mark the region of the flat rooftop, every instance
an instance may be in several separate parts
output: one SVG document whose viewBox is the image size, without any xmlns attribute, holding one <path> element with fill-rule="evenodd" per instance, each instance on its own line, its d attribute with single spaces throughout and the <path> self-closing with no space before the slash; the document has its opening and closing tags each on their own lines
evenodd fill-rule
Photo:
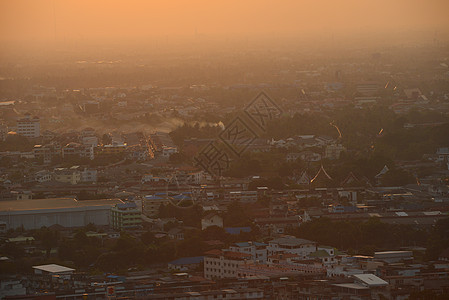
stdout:
<svg viewBox="0 0 449 300">
<path fill-rule="evenodd" d="M 101 206 L 112 206 L 119 203 L 124 203 L 119 199 L 114 199 L 92 200 L 85 200 L 79 201 L 73 198 L 51 198 L 47 199 L 38 199 L 22 200 L 0 201 L 0 211 L 21 211 L 28 210 L 51 209 L 76 208 L 84 207 Z"/>
<path fill-rule="evenodd" d="M 55 264 L 49 264 L 47 265 L 33 266 L 33 269 L 35 269 L 46 272 L 51 273 L 59 273 L 72 272 L 76 270 L 74 269 L 63 266 Z"/>
</svg>

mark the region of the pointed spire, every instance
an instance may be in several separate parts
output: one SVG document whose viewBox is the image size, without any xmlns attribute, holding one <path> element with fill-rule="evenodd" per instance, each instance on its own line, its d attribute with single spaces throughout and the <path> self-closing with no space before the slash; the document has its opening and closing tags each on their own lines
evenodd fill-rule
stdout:
<svg viewBox="0 0 449 300">
<path fill-rule="evenodd" d="M 321 163 L 321 166 L 319 170 L 315 176 L 315 177 L 311 179 L 310 183 L 312 183 L 316 180 L 318 179 L 320 174 L 325 174 L 321 176 L 325 176 L 325 179 L 333 181 L 331 180 L 333 180 L 329 174 L 328 174 L 324 168 L 324 167 Z"/>
</svg>

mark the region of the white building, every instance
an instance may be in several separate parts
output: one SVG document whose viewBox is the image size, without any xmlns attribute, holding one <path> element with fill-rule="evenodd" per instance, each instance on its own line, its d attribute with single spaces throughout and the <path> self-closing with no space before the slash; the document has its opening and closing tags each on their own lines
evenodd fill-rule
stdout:
<svg viewBox="0 0 449 300">
<path fill-rule="evenodd" d="M 269 241 L 269 245 L 267 248 L 269 256 L 281 252 L 297 254 L 301 258 L 305 258 L 311 253 L 317 251 L 317 243 L 315 242 L 290 236 L 286 236 Z"/>
<path fill-rule="evenodd" d="M 45 265 L 33 266 L 34 272 L 38 275 L 42 274 L 55 275 L 69 275 L 71 274 L 76 270 L 74 269 L 63 266 L 55 264 L 49 264 Z"/>
<path fill-rule="evenodd" d="M 40 136 L 40 120 L 37 116 L 32 118 L 30 114 L 25 114 L 25 117 L 21 119 L 17 120 L 17 134 L 27 137 L 31 138 L 35 138 Z"/>
<path fill-rule="evenodd" d="M 268 245 L 264 243 L 256 242 L 248 241 L 250 242 L 245 242 L 235 243 L 229 247 L 230 251 L 248 254 L 251 255 L 251 260 L 252 260 L 259 263 L 266 263 L 267 261 L 267 247 Z"/>
<path fill-rule="evenodd" d="M 37 172 L 36 172 L 34 177 L 35 181 L 39 182 L 40 183 L 51 181 L 52 177 L 52 173 L 50 171 L 46 170 L 41 170 Z"/>
<path fill-rule="evenodd" d="M 70 167 L 72 168 L 55 168 L 54 170 L 54 174 L 53 179 L 56 181 L 64 183 L 76 184 L 80 182 L 81 180 L 81 172 L 77 169 L 79 168 Z"/>
<path fill-rule="evenodd" d="M 213 226 L 217 226 L 221 228 L 223 228 L 223 218 L 217 214 L 213 212 L 211 212 L 202 218 L 201 221 L 202 230 L 204 230 L 209 227 Z"/>
<path fill-rule="evenodd" d="M 242 276 L 239 272 L 239 269 L 244 265 L 248 263 L 252 263 L 251 256 L 250 254 L 235 252 L 227 250 L 220 250 L 217 249 L 206 252 L 204 258 L 204 277 L 208 279 L 238 278 Z"/>
</svg>

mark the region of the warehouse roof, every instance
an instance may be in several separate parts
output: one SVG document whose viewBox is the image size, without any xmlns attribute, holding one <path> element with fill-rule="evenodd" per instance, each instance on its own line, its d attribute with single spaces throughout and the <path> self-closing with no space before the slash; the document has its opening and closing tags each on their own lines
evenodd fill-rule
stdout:
<svg viewBox="0 0 449 300">
<path fill-rule="evenodd" d="M 58 273 L 72 272 L 76 270 L 74 269 L 63 266 L 55 264 L 49 264 L 47 265 L 33 266 L 33 269 L 35 269 L 46 272 L 51 273 L 57 274 Z"/>
<path fill-rule="evenodd" d="M 38 199 L 22 200 L 0 201 L 0 211 L 18 211 L 27 210 L 50 209 L 75 208 L 81 207 L 94 206 L 104 206 L 108 205 L 112 206 L 119 203 L 124 203 L 118 199 L 88 200 L 78 201 L 73 198 L 51 198 L 49 199 Z"/>
</svg>

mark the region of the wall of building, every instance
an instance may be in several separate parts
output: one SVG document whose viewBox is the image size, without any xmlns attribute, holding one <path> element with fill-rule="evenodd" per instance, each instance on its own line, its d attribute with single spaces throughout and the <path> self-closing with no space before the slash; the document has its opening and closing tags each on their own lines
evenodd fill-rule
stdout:
<svg viewBox="0 0 449 300">
<path fill-rule="evenodd" d="M 108 226 L 110 221 L 110 206 L 103 206 L 99 207 L 66 208 L 60 209 L 51 209 L 20 211 L 0 211 L 0 220 L 6 223 L 8 229 L 15 229 L 23 226 L 25 230 L 34 229 L 38 229 L 44 226 L 48 227 L 57 224 L 66 227 L 80 227 L 85 226 L 91 223 L 102 226 Z"/>
</svg>

